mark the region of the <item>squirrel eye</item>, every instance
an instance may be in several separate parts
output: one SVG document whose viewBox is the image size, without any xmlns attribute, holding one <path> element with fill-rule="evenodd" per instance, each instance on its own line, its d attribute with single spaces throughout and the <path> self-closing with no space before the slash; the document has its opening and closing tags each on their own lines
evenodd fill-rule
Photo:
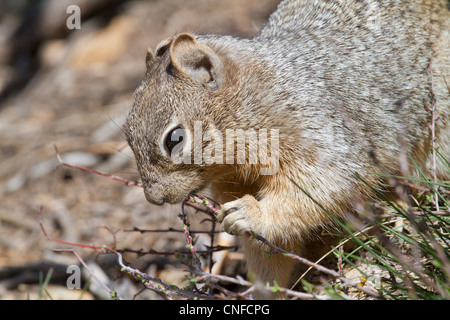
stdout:
<svg viewBox="0 0 450 320">
<path fill-rule="evenodd" d="M 176 147 L 174 146 L 180 145 L 180 148 L 183 144 L 182 143 L 184 135 L 185 135 L 185 130 L 181 127 L 177 127 L 168 133 L 168 134 L 165 141 L 165 145 L 169 153 L 172 153 L 172 150 Z"/>
</svg>

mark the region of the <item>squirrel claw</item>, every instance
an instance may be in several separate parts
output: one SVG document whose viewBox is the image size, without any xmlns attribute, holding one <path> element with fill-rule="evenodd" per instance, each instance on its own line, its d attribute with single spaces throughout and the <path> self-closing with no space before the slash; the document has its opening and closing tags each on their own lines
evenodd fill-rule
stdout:
<svg viewBox="0 0 450 320">
<path fill-rule="evenodd" d="M 234 235 L 242 235 L 247 234 L 249 230 L 253 230 L 252 226 L 253 226 L 252 220 L 251 218 L 255 211 L 259 207 L 256 199 L 253 196 L 247 195 L 242 198 L 224 204 L 221 209 L 218 216 L 218 220 L 221 222 L 224 229 L 227 233 Z"/>
</svg>

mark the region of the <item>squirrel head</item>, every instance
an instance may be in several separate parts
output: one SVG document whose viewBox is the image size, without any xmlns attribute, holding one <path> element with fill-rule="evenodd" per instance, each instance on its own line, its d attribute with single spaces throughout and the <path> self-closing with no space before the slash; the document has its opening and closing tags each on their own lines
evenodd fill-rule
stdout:
<svg viewBox="0 0 450 320">
<path fill-rule="evenodd" d="M 144 188 L 144 192 L 148 201 L 154 204 L 177 203 L 186 199 L 190 193 L 194 192 L 203 186 L 204 178 L 202 174 L 207 167 L 204 161 L 195 161 L 195 147 L 207 148 L 207 141 L 201 141 L 201 146 L 194 146 L 195 124 L 201 121 L 201 132 L 214 127 L 215 121 L 210 110 L 225 83 L 226 75 L 223 62 L 217 53 L 209 47 L 198 42 L 193 35 L 184 33 L 158 43 L 155 53 L 148 49 L 146 60 L 147 71 L 142 83 L 135 92 L 133 105 L 126 122 L 126 135 L 128 142 L 134 153 Z"/>
</svg>

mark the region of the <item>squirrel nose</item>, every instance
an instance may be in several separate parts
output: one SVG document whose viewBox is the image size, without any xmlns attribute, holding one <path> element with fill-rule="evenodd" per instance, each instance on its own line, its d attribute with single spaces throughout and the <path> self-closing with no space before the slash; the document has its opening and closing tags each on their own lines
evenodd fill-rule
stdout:
<svg viewBox="0 0 450 320">
<path fill-rule="evenodd" d="M 149 202 L 156 205 L 162 205 L 166 202 L 166 198 L 164 196 L 161 192 L 158 192 L 160 188 L 155 188 L 152 186 L 146 185 L 144 188 L 144 193 L 147 200 Z"/>
</svg>

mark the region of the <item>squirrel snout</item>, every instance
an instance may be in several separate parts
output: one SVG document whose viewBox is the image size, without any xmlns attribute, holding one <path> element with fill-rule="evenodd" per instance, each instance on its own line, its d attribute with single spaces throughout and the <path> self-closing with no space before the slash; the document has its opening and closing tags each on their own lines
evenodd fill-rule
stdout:
<svg viewBox="0 0 450 320">
<path fill-rule="evenodd" d="M 147 200 L 149 202 L 156 205 L 162 205 L 166 203 L 166 198 L 162 192 L 162 188 L 158 188 L 158 185 L 144 185 L 144 193 Z"/>
</svg>

